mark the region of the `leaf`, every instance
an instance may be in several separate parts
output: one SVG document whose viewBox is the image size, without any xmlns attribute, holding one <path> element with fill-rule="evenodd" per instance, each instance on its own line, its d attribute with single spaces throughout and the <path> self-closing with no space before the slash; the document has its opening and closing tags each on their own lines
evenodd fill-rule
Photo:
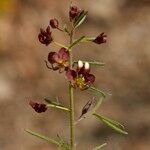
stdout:
<svg viewBox="0 0 150 150">
<path fill-rule="evenodd" d="M 106 93 L 105 93 L 102 91 L 94 87 L 90 87 L 89 90 L 91 90 L 93 92 L 98 93 L 96 94 L 100 95 L 105 98 L 106 97 Z"/>
<path fill-rule="evenodd" d="M 105 65 L 106 64 L 102 62 L 92 61 L 87 61 L 90 65 L 97 66 L 99 66 L 100 67 Z"/>
<path fill-rule="evenodd" d="M 87 62 L 91 65 L 93 66 L 97 66 L 100 67 L 105 65 L 106 64 L 102 62 L 92 61 L 82 61 L 83 63 Z M 78 62 L 78 61 L 74 61 L 73 64 L 79 63 Z"/>
<path fill-rule="evenodd" d="M 125 130 L 124 132 L 124 127 L 119 125 L 121 124 L 117 122 L 110 119 L 106 118 L 103 116 L 99 115 L 95 113 L 93 115 L 97 118 L 103 123 L 106 125 L 119 133 L 127 135 L 128 134 Z"/>
<path fill-rule="evenodd" d="M 108 144 L 106 143 L 104 143 L 98 146 L 91 150 L 99 150 Z"/>
<path fill-rule="evenodd" d="M 73 42 L 69 47 L 68 49 L 70 49 L 74 46 L 80 43 L 85 37 L 86 36 L 83 36 Z"/>
<path fill-rule="evenodd" d="M 109 118 L 105 117 L 101 115 L 100 114 L 101 118 L 104 118 L 102 119 L 106 120 L 111 123 L 115 125 L 120 128 L 125 129 L 125 127 L 120 123 L 116 121 Z"/>
<path fill-rule="evenodd" d="M 80 26 L 85 20 L 87 16 L 88 11 L 87 13 L 87 11 L 82 11 L 80 15 L 76 21 L 75 20 L 74 27 L 76 28 Z"/>
<path fill-rule="evenodd" d="M 48 142 L 59 146 L 59 142 L 50 138 L 47 137 L 38 133 L 32 131 L 28 129 L 25 129 L 26 132 L 36 137 L 44 140 Z"/>
</svg>

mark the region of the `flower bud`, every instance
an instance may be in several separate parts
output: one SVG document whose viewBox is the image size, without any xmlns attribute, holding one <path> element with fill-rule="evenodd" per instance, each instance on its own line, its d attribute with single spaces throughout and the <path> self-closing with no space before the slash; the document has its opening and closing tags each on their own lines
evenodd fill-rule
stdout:
<svg viewBox="0 0 150 150">
<path fill-rule="evenodd" d="M 29 104 L 37 113 L 41 113 L 46 111 L 47 110 L 47 106 L 45 104 L 31 101 L 30 100 Z"/>
<path fill-rule="evenodd" d="M 41 27 L 40 32 L 40 34 L 39 32 L 38 38 L 41 43 L 46 45 L 47 46 L 53 41 L 50 29 L 50 26 L 49 26 L 45 29 L 47 30 L 42 29 Z"/>
<path fill-rule="evenodd" d="M 77 7 L 78 6 L 71 6 L 70 9 L 69 13 L 70 21 L 75 20 L 75 18 L 79 15 L 80 11 Z"/>
<path fill-rule="evenodd" d="M 78 62 L 78 68 L 82 68 L 83 67 L 83 63 L 80 59 Z"/>
<path fill-rule="evenodd" d="M 59 24 L 58 20 L 55 18 L 53 19 L 51 19 L 50 22 L 50 26 L 55 29 L 56 28 L 58 28 Z"/>
<path fill-rule="evenodd" d="M 90 68 L 90 66 L 88 62 L 87 63 L 86 61 L 84 66 L 86 70 L 89 70 Z"/>
<path fill-rule="evenodd" d="M 106 40 L 107 36 L 104 32 L 102 33 L 93 40 L 93 42 L 97 43 L 98 44 L 106 43 Z"/>
</svg>

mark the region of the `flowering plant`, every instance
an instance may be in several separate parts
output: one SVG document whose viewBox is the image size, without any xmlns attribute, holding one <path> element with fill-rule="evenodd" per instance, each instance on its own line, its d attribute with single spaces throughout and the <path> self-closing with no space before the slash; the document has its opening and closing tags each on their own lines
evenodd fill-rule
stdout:
<svg viewBox="0 0 150 150">
<path fill-rule="evenodd" d="M 46 66 L 47 68 L 60 73 L 65 76 L 68 81 L 69 87 L 69 93 L 70 105 L 71 106 L 67 107 L 57 102 L 46 99 L 45 100 L 46 103 L 41 103 L 33 101 L 29 102 L 30 106 L 38 113 L 45 112 L 49 107 L 55 108 L 59 110 L 62 110 L 70 114 L 70 141 L 66 142 L 61 138 L 55 139 L 55 140 L 39 134 L 30 130 L 26 129 L 27 132 L 37 137 L 45 140 L 57 146 L 61 149 L 66 150 L 74 150 L 78 147 L 75 142 L 75 125 L 80 121 L 88 116 L 93 116 L 101 122 L 116 131 L 122 134 L 126 134 L 128 133 L 124 130 L 124 126 L 119 123 L 100 114 L 95 113 L 100 106 L 104 99 L 107 95 L 106 93 L 92 86 L 96 78 L 94 74 L 93 74 L 91 70 L 91 66 L 104 66 L 104 63 L 93 61 L 92 62 L 79 60 L 74 62 L 72 51 L 74 46 L 84 42 L 92 42 L 98 44 L 102 44 L 106 42 L 107 35 L 103 32 L 96 37 L 92 38 L 87 37 L 83 36 L 77 39 L 74 39 L 75 30 L 86 20 L 87 15 L 87 11 L 80 9 L 76 6 L 71 5 L 69 12 L 69 21 L 72 27 L 68 28 L 65 26 L 63 30 L 59 26 L 59 21 L 55 18 L 51 19 L 48 26 L 45 30 L 41 28 L 38 37 L 40 43 L 47 46 L 52 43 L 56 44 L 61 47 L 58 52 L 52 52 L 54 51 L 49 52 L 47 60 L 45 60 Z M 78 88 L 84 92 L 86 90 L 90 90 L 94 94 L 99 95 L 97 100 L 94 98 L 88 101 L 82 109 L 80 117 L 75 121 L 74 98 L 74 90 Z M 51 29 L 55 29 L 68 35 L 70 39 L 69 45 L 65 46 L 56 42 L 52 37 L 52 33 Z M 101 148 L 107 144 L 105 143 L 98 146 L 92 149 L 94 150 L 102 149 Z"/>
</svg>

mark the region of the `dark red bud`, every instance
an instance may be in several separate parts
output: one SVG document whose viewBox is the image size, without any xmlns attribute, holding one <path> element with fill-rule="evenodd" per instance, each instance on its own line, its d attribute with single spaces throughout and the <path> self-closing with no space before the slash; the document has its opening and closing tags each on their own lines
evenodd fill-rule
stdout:
<svg viewBox="0 0 150 150">
<path fill-rule="evenodd" d="M 47 47 L 53 40 L 51 35 L 50 26 L 49 26 L 45 29 L 47 30 L 42 29 L 41 27 L 40 32 L 40 34 L 39 32 L 38 38 L 41 43 L 46 45 Z"/>
<path fill-rule="evenodd" d="M 59 24 L 58 20 L 55 18 L 53 19 L 51 19 L 50 22 L 50 26 L 53 28 L 58 28 Z"/>
<path fill-rule="evenodd" d="M 80 11 L 77 7 L 78 6 L 71 6 L 70 9 L 69 13 L 70 21 L 75 20 L 75 18 L 79 15 Z"/>
<path fill-rule="evenodd" d="M 107 36 L 104 32 L 102 33 L 93 40 L 93 42 L 97 43 L 98 44 L 106 43 L 106 40 Z"/>
<path fill-rule="evenodd" d="M 31 101 L 30 100 L 29 104 L 37 113 L 41 113 L 46 111 L 47 110 L 47 106 L 45 104 Z"/>
</svg>

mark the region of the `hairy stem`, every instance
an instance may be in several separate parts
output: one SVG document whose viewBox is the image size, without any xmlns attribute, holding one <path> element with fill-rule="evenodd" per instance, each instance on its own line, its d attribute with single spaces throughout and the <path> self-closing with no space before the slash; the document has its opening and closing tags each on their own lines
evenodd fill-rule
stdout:
<svg viewBox="0 0 150 150">
<path fill-rule="evenodd" d="M 73 94 L 74 90 L 73 92 L 73 86 L 72 88 L 71 84 L 69 84 L 69 88 L 70 102 L 70 140 L 71 150 L 75 150 L 75 130 L 74 119 L 75 121 L 74 116 L 74 98 Z M 73 58 L 72 54 L 72 50 L 71 48 L 69 52 L 70 56 L 70 67 L 72 70 Z M 71 45 L 73 41 L 74 31 L 73 29 L 70 34 L 70 45 Z"/>
</svg>

